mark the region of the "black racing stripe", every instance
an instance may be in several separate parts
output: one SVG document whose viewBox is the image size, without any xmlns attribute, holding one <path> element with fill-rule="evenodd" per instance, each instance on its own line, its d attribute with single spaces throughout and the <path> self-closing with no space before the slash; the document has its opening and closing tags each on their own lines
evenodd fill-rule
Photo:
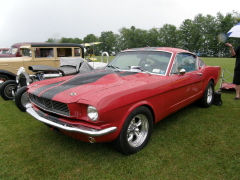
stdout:
<svg viewBox="0 0 240 180">
<path fill-rule="evenodd" d="M 116 71 L 115 73 L 122 77 L 125 76 L 137 74 L 138 72 L 124 71 Z"/>
<path fill-rule="evenodd" d="M 33 94 L 37 96 L 43 97 L 48 99 L 52 99 L 55 95 L 71 88 L 73 88 L 82 85 L 92 83 L 107 75 L 115 73 L 121 77 L 131 75 L 137 74 L 137 72 L 121 71 L 105 70 L 99 71 L 92 71 L 89 73 L 80 73 L 64 81 L 59 82 L 47 85 L 39 88 L 34 91 Z"/>
<path fill-rule="evenodd" d="M 100 71 L 92 71 L 88 73 L 80 73 L 67 80 L 61 84 L 58 85 L 54 87 L 53 86 L 48 90 L 44 89 L 47 90 L 41 94 L 40 93 L 40 97 L 51 99 L 56 95 L 66 90 L 79 86 L 87 84 L 92 83 L 107 75 L 115 73 L 114 71 L 110 70 L 102 70 Z"/>
<path fill-rule="evenodd" d="M 56 86 L 64 81 L 60 81 L 60 82 L 49 84 L 45 86 L 43 86 L 37 89 L 32 93 L 37 96 L 43 91 L 52 87 Z"/>
</svg>

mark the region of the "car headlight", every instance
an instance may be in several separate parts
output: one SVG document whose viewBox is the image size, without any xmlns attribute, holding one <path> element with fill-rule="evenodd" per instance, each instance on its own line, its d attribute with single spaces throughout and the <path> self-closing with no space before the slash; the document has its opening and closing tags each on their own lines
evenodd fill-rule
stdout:
<svg viewBox="0 0 240 180">
<path fill-rule="evenodd" d="M 96 107 L 89 105 L 87 108 L 87 112 L 88 116 L 91 121 L 97 121 L 98 117 L 98 112 L 96 108 Z"/>
<path fill-rule="evenodd" d="M 16 81 L 18 84 L 19 82 L 19 81 L 21 73 L 24 73 L 25 72 L 25 68 L 24 67 L 20 67 L 17 72 Z"/>
<path fill-rule="evenodd" d="M 24 72 L 25 72 L 25 68 L 24 67 L 20 67 L 17 72 L 17 75 L 19 75 Z"/>
</svg>

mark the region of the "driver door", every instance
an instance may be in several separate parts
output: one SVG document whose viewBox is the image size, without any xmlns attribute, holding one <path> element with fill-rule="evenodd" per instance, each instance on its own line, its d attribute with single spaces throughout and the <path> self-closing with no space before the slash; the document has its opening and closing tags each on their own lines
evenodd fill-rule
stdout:
<svg viewBox="0 0 240 180">
<path fill-rule="evenodd" d="M 202 83 L 203 77 L 202 79 L 203 70 L 198 67 L 199 66 L 198 59 L 195 55 L 188 53 L 181 53 L 177 54 L 170 74 L 171 78 L 171 84 L 173 91 L 174 96 L 171 97 L 172 105 L 173 106 L 180 106 L 185 103 L 183 102 L 191 101 L 195 98 L 194 97 L 201 92 Z M 179 74 L 179 73 L 181 69 L 185 69 L 186 73 L 184 74 Z"/>
</svg>

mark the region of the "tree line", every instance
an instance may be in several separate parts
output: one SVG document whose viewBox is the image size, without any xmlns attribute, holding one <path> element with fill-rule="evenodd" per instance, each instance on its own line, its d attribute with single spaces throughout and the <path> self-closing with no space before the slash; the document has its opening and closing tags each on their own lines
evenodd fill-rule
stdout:
<svg viewBox="0 0 240 180">
<path fill-rule="evenodd" d="M 173 47 L 185 49 L 199 54 L 201 56 L 224 57 L 230 57 L 229 49 L 224 42 L 226 41 L 232 43 L 236 47 L 240 42 L 240 38 L 227 38 L 226 33 L 235 25 L 240 21 L 240 13 L 234 11 L 225 15 L 219 12 L 215 16 L 199 14 L 195 16 L 193 20 L 187 19 L 183 21 L 179 28 L 174 25 L 166 24 L 159 28 L 152 28 L 148 30 L 140 29 L 133 26 L 129 28 L 124 27 L 120 29 L 118 34 L 114 33 L 110 31 L 101 32 L 101 36 L 99 38 L 93 34 L 89 34 L 82 39 L 76 38 L 67 38 L 63 37 L 59 39 L 50 38 L 45 42 L 75 43 L 82 44 L 82 43 L 97 42 L 103 42 L 100 44 L 94 46 L 94 55 L 101 55 L 102 52 L 107 52 L 111 55 L 115 55 L 122 50 L 130 48 L 147 47 Z"/>
</svg>

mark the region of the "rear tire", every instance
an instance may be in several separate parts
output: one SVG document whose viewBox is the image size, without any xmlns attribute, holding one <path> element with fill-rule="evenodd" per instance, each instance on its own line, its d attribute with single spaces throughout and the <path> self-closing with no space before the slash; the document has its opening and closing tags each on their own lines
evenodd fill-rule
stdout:
<svg viewBox="0 0 240 180">
<path fill-rule="evenodd" d="M 26 89 L 27 91 L 27 86 L 24 86 L 22 87 L 16 92 L 15 97 L 15 103 L 16 105 L 21 111 L 26 112 L 26 106 L 29 102 L 30 103 L 29 97 L 27 92 Z"/>
<path fill-rule="evenodd" d="M 214 96 L 214 85 L 212 81 L 209 81 L 209 82 L 204 92 L 204 95 L 203 96 L 199 101 L 200 106 L 204 108 L 207 108 L 211 106 L 213 102 Z"/>
<path fill-rule="evenodd" d="M 2 84 L 0 87 L 0 93 L 1 97 L 5 100 L 12 100 L 14 99 L 14 95 L 17 88 L 17 84 L 18 85 L 16 81 L 14 80 L 10 80 L 6 81 L 3 83 Z"/>
<path fill-rule="evenodd" d="M 118 151 L 127 155 L 131 154 L 136 153 L 145 147 L 149 141 L 152 132 L 153 126 L 153 120 L 152 115 L 149 109 L 143 106 L 140 106 L 131 112 L 129 116 L 127 118 L 117 139 L 114 140 L 113 143 L 117 151 Z"/>
</svg>

